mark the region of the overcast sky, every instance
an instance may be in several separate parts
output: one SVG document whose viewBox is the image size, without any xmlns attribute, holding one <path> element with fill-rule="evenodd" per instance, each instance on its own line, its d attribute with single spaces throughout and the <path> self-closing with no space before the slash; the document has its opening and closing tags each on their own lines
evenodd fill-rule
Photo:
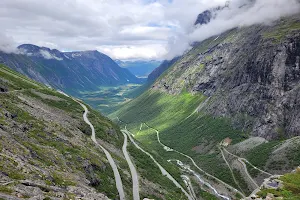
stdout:
<svg viewBox="0 0 300 200">
<path fill-rule="evenodd" d="M 180 54 L 189 47 L 190 43 L 197 40 L 202 40 L 210 36 L 218 34 L 222 31 L 235 26 L 266 22 L 278 19 L 279 17 L 299 11 L 297 0 L 256 0 L 256 5 L 248 10 L 234 11 L 237 6 L 233 2 L 231 10 L 227 11 L 209 25 L 196 28 L 193 25 L 199 13 L 209 8 L 219 5 L 225 5 L 226 0 L 0 0 L 0 21 L 1 27 L 0 40 L 0 48 L 8 51 L 14 46 L 25 43 L 29 43 L 58 49 L 62 51 L 89 50 L 95 49 L 107 54 L 115 59 L 162 59 Z M 235 2 L 242 2 L 247 0 L 231 0 Z"/>
</svg>

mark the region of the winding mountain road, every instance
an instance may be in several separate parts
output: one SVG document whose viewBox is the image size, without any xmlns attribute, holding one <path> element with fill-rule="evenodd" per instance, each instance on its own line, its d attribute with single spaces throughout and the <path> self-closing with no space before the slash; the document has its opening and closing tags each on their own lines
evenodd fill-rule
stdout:
<svg viewBox="0 0 300 200">
<path fill-rule="evenodd" d="M 89 125 L 92 131 L 92 135 L 91 137 L 92 141 L 96 144 L 96 146 L 100 147 L 105 154 L 113 171 L 115 179 L 117 189 L 119 194 L 120 200 L 125 200 L 125 196 L 122 182 L 117 166 L 112 157 L 110 153 L 101 145 L 97 142 L 95 135 L 95 131 L 94 127 L 87 117 L 88 111 L 87 107 L 76 99 L 73 99 L 82 106 L 85 112 L 84 111 L 83 117 L 84 121 Z"/>
<path fill-rule="evenodd" d="M 208 173 L 198 166 L 194 160 L 194 159 L 187 155 L 183 153 L 173 149 L 165 145 L 160 141 L 159 132 L 159 131 L 149 126 L 145 123 L 144 123 L 147 127 L 155 131 L 157 135 L 157 139 L 158 141 L 163 147 L 166 151 L 172 151 L 177 153 L 189 159 L 196 168 L 204 174 L 209 177 L 213 179 L 222 184 L 233 191 L 237 192 L 238 193 L 243 197 L 245 197 L 245 195 L 241 192 L 235 188 L 233 187 L 221 180 Z"/>
<path fill-rule="evenodd" d="M 271 174 L 263 170 L 262 170 L 255 166 L 246 159 L 244 158 L 242 158 L 230 152 L 225 148 L 223 148 L 224 151 L 234 157 L 238 159 L 239 161 L 244 163 L 245 164 L 244 162 L 248 163 L 250 165 L 255 169 L 261 172 L 262 173 L 267 174 L 265 175 L 273 176 L 273 174 Z"/>
<path fill-rule="evenodd" d="M 224 154 L 224 153 L 220 147 L 219 148 L 219 149 L 221 152 L 222 157 L 229 169 L 231 173 L 233 179 L 235 183 L 239 188 L 242 192 L 243 191 L 241 187 L 236 179 L 232 169 Z"/>
<path fill-rule="evenodd" d="M 226 196 L 221 194 L 209 183 L 203 180 L 200 175 L 195 172 L 195 171 L 190 168 L 190 166 L 185 164 L 178 160 L 175 160 L 177 164 L 178 165 L 184 170 L 189 172 L 190 173 L 191 173 L 197 178 L 200 183 L 206 186 L 214 192 L 215 196 L 217 196 L 221 198 L 226 200 L 230 200 L 230 198 Z M 173 160 L 168 160 L 171 161 Z"/>
<path fill-rule="evenodd" d="M 246 175 L 248 176 L 249 180 L 251 180 L 251 181 L 257 189 L 258 188 L 260 187 L 258 185 L 249 173 L 246 165 L 239 157 L 238 160 L 243 166 L 245 170 Z"/>
<path fill-rule="evenodd" d="M 181 189 L 181 190 L 186 196 L 189 200 L 194 200 L 186 190 L 170 175 L 167 170 L 166 170 L 157 162 L 153 156 L 138 145 L 134 140 L 131 133 L 127 130 L 126 125 L 124 130 L 121 131 L 126 134 L 128 134 L 127 135 L 131 141 L 136 147 L 137 148 L 144 153 L 150 157 L 153 161 L 159 168 L 163 176 L 165 176 L 174 183 L 175 186 Z"/>
<path fill-rule="evenodd" d="M 140 200 L 139 189 L 139 184 L 137 171 L 134 165 L 131 160 L 127 150 L 127 145 L 128 141 L 127 134 L 123 132 L 122 132 L 124 136 L 124 143 L 122 149 L 124 155 L 127 162 L 129 166 L 132 178 L 133 196 L 133 200 Z"/>
<path fill-rule="evenodd" d="M 193 198 L 194 199 L 196 200 L 197 198 L 190 179 L 188 176 L 184 175 L 181 176 L 181 177 L 186 185 L 188 189 L 190 194 Z"/>
</svg>

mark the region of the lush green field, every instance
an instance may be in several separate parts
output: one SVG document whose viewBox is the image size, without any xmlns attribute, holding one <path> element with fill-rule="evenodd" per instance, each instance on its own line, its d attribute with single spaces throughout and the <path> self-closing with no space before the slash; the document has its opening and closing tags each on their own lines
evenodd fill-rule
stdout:
<svg viewBox="0 0 300 200">
<path fill-rule="evenodd" d="M 232 139 L 232 144 L 238 143 L 248 138 L 248 133 L 243 132 L 232 127 L 231 119 L 219 117 L 214 117 L 207 114 L 203 111 L 195 112 L 206 99 L 205 97 L 199 94 L 195 95 L 183 92 L 178 95 L 171 95 L 153 90 L 149 90 L 137 98 L 125 104 L 116 112 L 110 115 L 110 118 L 117 121 L 117 117 L 127 124 L 127 129 L 134 134 L 136 139 L 158 159 L 178 159 L 186 163 L 191 164 L 189 159 L 175 152 L 166 152 L 157 140 L 157 135 L 154 129 L 159 130 L 161 142 L 167 146 L 191 156 L 200 167 L 209 173 L 226 182 L 236 188 L 239 188 L 234 182 L 229 170 L 222 158 L 217 145 L 224 139 L 228 137 Z M 278 147 L 283 141 L 278 140 L 262 144 L 240 155 L 246 158 L 254 165 L 266 170 L 283 170 L 283 165 L 281 164 L 274 166 L 268 162 L 275 147 Z M 246 183 L 238 172 L 234 171 L 236 177 L 245 195 L 251 194 Z M 294 150 L 289 155 L 290 162 L 288 166 L 293 167 L 298 161 L 299 151 Z M 248 165 L 250 174 L 254 177 L 259 175 L 258 171 Z M 179 180 L 179 175 L 175 173 L 174 176 Z M 257 156 L 257 152 L 260 152 L 260 156 Z M 167 168 L 167 164 L 161 163 Z M 124 127 L 126 124 L 119 124 Z M 143 123 L 146 123 L 150 128 Z"/>
<path fill-rule="evenodd" d="M 142 85 L 138 84 L 126 84 L 128 85 L 123 85 L 119 86 L 111 87 L 106 86 L 100 87 L 98 91 L 92 92 L 81 92 L 79 98 L 83 99 L 84 101 L 90 105 L 95 109 L 100 110 L 102 113 L 107 114 L 111 112 L 112 110 L 116 110 L 121 104 L 131 100 L 132 97 L 131 92 L 137 89 Z"/>
</svg>

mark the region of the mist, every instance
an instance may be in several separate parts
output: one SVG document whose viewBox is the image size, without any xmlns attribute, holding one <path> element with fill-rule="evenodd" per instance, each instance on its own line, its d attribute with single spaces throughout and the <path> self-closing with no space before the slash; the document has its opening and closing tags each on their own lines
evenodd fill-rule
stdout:
<svg viewBox="0 0 300 200">
<path fill-rule="evenodd" d="M 17 52 L 17 45 L 12 37 L 8 37 L 7 35 L 0 33 L 0 51 L 4 52 L 5 53 L 12 53 Z"/>
<path fill-rule="evenodd" d="M 91 0 L 67 0 L 63 5 L 60 0 L 53 0 L 45 2 L 38 0 L 25 1 L 21 0 L 0 0 L 0 21 L 2 29 L 0 36 L 0 50 L 9 53 L 16 52 L 16 46 L 23 44 L 33 44 L 58 49 L 62 51 L 98 50 L 115 59 L 150 60 L 154 59 L 158 60 L 169 59 L 181 55 L 190 48 L 195 41 L 201 41 L 212 36 L 217 36 L 228 29 L 262 23 L 271 25 L 273 21 L 300 11 L 299 0 L 231 0 L 229 6 L 218 12 L 217 16 L 208 24 L 200 26 L 194 25 L 198 14 L 208 9 L 225 6 L 227 0 L 125 0 L 103 0 L 99 1 Z M 44 58 L 53 58 L 47 54 L 43 53 Z"/>
<path fill-rule="evenodd" d="M 219 35 L 225 31 L 238 27 L 251 26 L 249 25 L 259 24 L 272 25 L 272 22 L 276 21 L 282 17 L 289 16 L 300 12 L 300 4 L 298 0 L 258 0 L 254 1 L 246 0 L 234 0 L 230 2 L 229 7 L 222 10 L 218 12 L 216 17 L 207 24 L 195 27 L 194 25 L 192 29 L 186 29 L 186 33 L 181 33 L 169 39 L 168 47 L 167 48 L 169 53 L 167 54 L 166 59 L 171 59 L 174 57 L 182 55 L 183 53 L 191 48 L 191 44 L 198 41 L 202 41 L 210 37 Z M 181 25 L 184 27 L 187 25 Z M 224 4 L 219 6 L 224 6 Z"/>
</svg>

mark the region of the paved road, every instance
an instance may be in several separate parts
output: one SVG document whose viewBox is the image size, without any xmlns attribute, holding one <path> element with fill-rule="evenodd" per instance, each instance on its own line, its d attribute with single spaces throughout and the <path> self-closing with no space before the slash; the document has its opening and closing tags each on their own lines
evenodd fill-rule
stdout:
<svg viewBox="0 0 300 200">
<path fill-rule="evenodd" d="M 231 173 L 233 179 L 235 183 L 239 188 L 242 192 L 243 191 L 235 177 L 235 176 L 231 167 L 224 154 L 224 153 L 220 147 L 219 148 L 220 152 L 221 150 L 222 157 L 229 169 Z"/>
<path fill-rule="evenodd" d="M 173 149 L 165 145 L 160 141 L 159 132 L 159 131 L 151 127 L 150 127 L 145 123 L 144 123 L 147 127 L 156 131 L 157 135 L 157 139 L 158 141 L 163 147 L 166 151 L 173 151 L 189 159 L 196 168 L 207 176 L 213 179 L 222 184 L 233 191 L 237 192 L 238 193 L 243 197 L 245 197 L 245 195 L 241 192 L 235 188 L 219 179 L 208 173 L 198 166 L 194 160 L 194 159 L 187 155 L 183 153 Z"/>
<path fill-rule="evenodd" d="M 188 189 L 190 194 L 193 198 L 194 199 L 196 200 L 197 198 L 195 193 L 191 182 L 189 177 L 185 175 L 182 175 L 181 177 L 186 185 Z"/>
<path fill-rule="evenodd" d="M 262 170 L 255 166 L 246 159 L 244 158 L 242 158 L 234 154 L 233 154 L 230 152 L 225 148 L 223 148 L 223 150 L 234 157 L 238 158 L 239 161 L 244 163 L 245 162 L 252 166 L 253 168 L 267 175 L 272 176 L 274 175 L 267 172 Z"/>
<path fill-rule="evenodd" d="M 137 171 L 134 165 L 131 160 L 127 150 L 127 146 L 128 140 L 127 136 L 123 131 L 124 139 L 124 143 L 122 149 L 123 153 L 128 164 L 130 169 L 132 178 L 133 196 L 133 200 L 140 200 L 139 189 L 139 184 Z"/>
<path fill-rule="evenodd" d="M 102 149 L 106 156 L 113 171 L 115 179 L 116 185 L 120 198 L 120 200 L 125 200 L 125 196 L 122 182 L 117 166 L 114 161 L 110 153 L 101 145 L 97 142 L 95 135 L 95 131 L 94 127 L 87 117 L 88 111 L 87 107 L 85 105 L 74 99 L 74 100 L 82 106 L 85 112 L 84 111 L 83 117 L 84 121 L 89 125 L 92 131 L 92 135 L 91 138 L 94 143 Z"/>
<path fill-rule="evenodd" d="M 200 183 L 206 186 L 213 191 L 214 195 L 226 200 L 230 200 L 230 198 L 226 196 L 221 194 L 209 183 L 204 181 L 199 174 L 198 174 L 193 170 L 189 167 L 191 166 L 185 164 L 178 160 L 175 160 L 177 164 L 178 165 L 183 169 L 186 171 L 187 171 L 192 174 L 197 178 Z M 173 160 L 168 160 L 171 161 Z"/>
<path fill-rule="evenodd" d="M 238 160 L 243 166 L 245 170 L 245 172 L 248 177 L 254 185 L 256 187 L 254 188 L 259 188 L 259 187 L 255 181 L 252 177 L 248 172 L 248 170 L 246 165 L 239 157 Z"/>
<path fill-rule="evenodd" d="M 126 129 L 126 125 L 124 130 L 121 131 L 126 134 L 128 134 L 127 135 L 131 141 L 136 147 L 137 148 L 150 157 L 153 161 L 159 168 L 161 171 L 162 175 L 167 177 L 170 180 L 176 185 L 176 187 L 180 188 L 181 190 L 186 196 L 189 200 L 193 200 L 193 199 L 189 194 L 175 179 L 160 165 L 151 154 L 146 151 L 139 146 L 134 140 L 131 133 Z"/>
</svg>

